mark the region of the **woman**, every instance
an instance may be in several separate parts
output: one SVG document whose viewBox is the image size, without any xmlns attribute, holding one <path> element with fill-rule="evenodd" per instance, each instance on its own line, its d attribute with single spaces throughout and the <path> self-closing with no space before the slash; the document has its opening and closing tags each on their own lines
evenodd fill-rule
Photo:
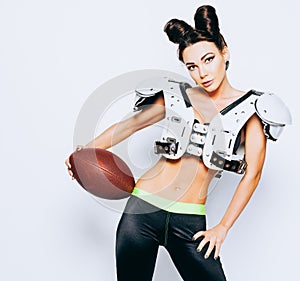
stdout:
<svg viewBox="0 0 300 281">
<path fill-rule="evenodd" d="M 245 160 L 248 165 L 245 172 L 238 185 L 231 201 L 224 215 L 218 224 L 210 229 L 206 230 L 205 213 L 205 204 L 209 185 L 216 172 L 208 168 L 196 157 L 186 154 L 175 160 L 163 158 L 139 179 L 133 192 L 128 201 L 118 226 L 116 244 L 116 256 L 118 280 L 152 280 L 158 248 L 161 244 L 166 248 L 180 274 L 184 280 L 226 280 L 219 256 L 221 247 L 229 230 L 245 207 L 259 182 L 263 167 L 266 149 L 266 139 L 261 121 L 255 113 L 249 119 L 240 132 L 239 144 L 245 144 Z M 229 52 L 224 39 L 219 30 L 218 19 L 214 7 L 206 5 L 198 8 L 195 14 L 195 28 L 180 20 L 172 19 L 165 26 L 164 30 L 172 42 L 179 44 L 178 51 L 179 58 L 185 65 L 192 79 L 207 93 L 206 98 L 200 92 L 186 91 L 193 107 L 195 118 L 202 124 L 211 120 L 212 113 L 207 111 L 207 94 L 209 98 L 209 103 L 213 103 L 218 112 L 244 95 L 245 93 L 232 87 L 227 78 L 226 71 L 229 65 Z M 153 104 L 132 117 L 110 127 L 84 147 L 96 147 L 106 149 L 120 142 L 137 131 L 155 123 L 164 118 L 165 114 L 163 97 L 161 95 Z M 69 159 L 66 163 L 71 176 Z M 165 207 L 169 204 L 172 208 Z"/>
</svg>

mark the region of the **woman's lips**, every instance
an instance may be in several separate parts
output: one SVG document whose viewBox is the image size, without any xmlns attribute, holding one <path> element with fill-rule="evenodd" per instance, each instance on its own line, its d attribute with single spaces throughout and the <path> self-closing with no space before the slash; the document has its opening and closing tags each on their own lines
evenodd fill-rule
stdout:
<svg viewBox="0 0 300 281">
<path fill-rule="evenodd" d="M 201 84 L 205 87 L 209 87 L 213 82 L 213 80 L 209 80 L 209 81 L 204 82 Z"/>
</svg>

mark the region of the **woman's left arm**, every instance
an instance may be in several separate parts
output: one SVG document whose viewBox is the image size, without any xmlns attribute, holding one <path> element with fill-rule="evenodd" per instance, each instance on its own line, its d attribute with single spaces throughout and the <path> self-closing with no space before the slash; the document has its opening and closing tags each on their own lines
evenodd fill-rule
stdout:
<svg viewBox="0 0 300 281">
<path fill-rule="evenodd" d="M 239 216 L 247 204 L 256 188 L 260 179 L 264 162 L 266 150 L 266 138 L 264 134 L 261 122 L 257 115 L 253 115 L 248 121 L 246 126 L 245 143 L 245 159 L 248 165 L 245 173 L 241 180 L 225 213 L 219 224 L 212 228 L 206 231 L 198 231 L 192 238 L 196 239 L 203 235 L 204 237 L 196 250 L 201 251 L 205 244 L 209 242 L 209 247 L 205 254 L 205 258 L 208 258 L 215 246 L 215 251 L 214 258 L 216 259 L 219 255 L 221 245 L 225 238 L 227 233 Z"/>
</svg>

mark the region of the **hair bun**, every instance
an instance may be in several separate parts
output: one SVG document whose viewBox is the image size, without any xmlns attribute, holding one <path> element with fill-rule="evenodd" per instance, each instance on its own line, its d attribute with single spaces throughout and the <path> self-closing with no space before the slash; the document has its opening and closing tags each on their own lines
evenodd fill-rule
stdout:
<svg viewBox="0 0 300 281">
<path fill-rule="evenodd" d="M 164 28 L 164 33 L 165 31 L 170 41 L 174 43 L 178 44 L 184 40 L 184 37 L 186 33 L 193 30 L 193 27 L 192 27 L 184 21 L 176 19 L 171 19 L 171 20 L 167 22 Z"/>
<path fill-rule="evenodd" d="M 220 34 L 219 23 L 215 8 L 209 5 L 203 5 L 198 8 L 194 16 L 195 26 L 196 29 L 201 31 L 206 32 L 212 36 L 216 36 Z"/>
</svg>

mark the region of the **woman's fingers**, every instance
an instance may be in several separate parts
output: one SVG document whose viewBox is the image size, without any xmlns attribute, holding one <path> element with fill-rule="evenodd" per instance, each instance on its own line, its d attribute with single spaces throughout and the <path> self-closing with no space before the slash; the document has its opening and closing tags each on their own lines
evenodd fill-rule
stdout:
<svg viewBox="0 0 300 281">
<path fill-rule="evenodd" d="M 71 165 L 68 157 L 65 161 L 65 165 L 69 168 L 67 169 L 71 169 Z"/>
<path fill-rule="evenodd" d="M 200 252 L 203 248 L 210 240 L 205 235 L 205 231 L 200 231 L 200 235 L 197 233 L 198 234 L 197 237 L 199 238 L 201 236 L 204 236 L 204 237 L 197 248 L 197 251 Z"/>
<path fill-rule="evenodd" d="M 197 250 L 199 253 L 208 241 L 209 243 L 209 241 L 205 236 L 205 232 L 207 231 L 200 231 L 195 234 L 194 235 L 192 239 L 195 240 L 197 240 L 199 237 L 204 236 L 204 239 L 202 240 L 197 248 Z"/>
<path fill-rule="evenodd" d="M 76 151 L 79 151 L 83 149 L 85 147 L 82 145 L 77 145 L 76 147 Z"/>
<path fill-rule="evenodd" d="M 199 253 L 208 242 L 209 244 L 208 248 L 204 256 L 206 260 L 209 257 L 215 247 L 215 252 L 214 257 L 216 260 L 219 255 L 220 248 L 220 244 L 216 243 L 216 240 L 212 238 L 211 240 L 204 238 L 201 242 L 197 248 L 197 250 Z"/>
<path fill-rule="evenodd" d="M 198 247 L 197 246 L 197 250 L 199 253 L 208 242 L 209 244 L 209 245 L 204 257 L 207 259 L 210 255 L 215 246 L 215 238 L 208 239 L 206 236 L 200 243 Z"/>
<path fill-rule="evenodd" d="M 71 169 L 68 169 L 68 172 L 71 177 L 73 177 L 73 173 Z"/>
<path fill-rule="evenodd" d="M 204 235 L 205 231 L 199 231 L 195 234 L 194 235 L 192 239 L 195 240 L 196 240 L 203 235 Z"/>
<path fill-rule="evenodd" d="M 71 169 L 70 158 L 69 156 L 65 161 L 65 164 L 67 167 L 68 172 L 72 179 L 73 180 L 75 179 L 73 173 Z M 79 151 L 85 148 L 84 147 L 83 145 L 77 145 L 76 150 L 77 151 Z"/>
<path fill-rule="evenodd" d="M 221 243 L 217 241 L 215 245 L 215 250 L 214 259 L 217 259 L 218 258 L 220 253 Z"/>
<path fill-rule="evenodd" d="M 209 244 L 208 248 L 204 256 L 207 259 L 209 257 L 215 247 L 215 249 L 214 258 L 217 259 L 219 255 L 220 252 L 221 242 L 217 242 L 219 241 L 216 236 L 212 236 L 206 231 L 199 231 L 193 236 L 193 240 L 195 240 L 202 236 L 204 236 L 203 240 L 200 242 L 198 248 L 197 246 L 197 250 L 199 253 L 208 242 Z"/>
<path fill-rule="evenodd" d="M 67 166 L 67 170 L 72 179 L 73 180 L 74 180 L 74 176 L 72 170 L 71 169 L 71 165 L 69 161 L 69 159 L 68 157 L 65 161 L 65 165 Z"/>
<path fill-rule="evenodd" d="M 197 248 L 197 251 L 200 252 L 201 252 L 202 248 L 206 245 L 205 244 L 209 242 L 209 240 L 205 238 L 201 241 L 201 242 Z"/>
<path fill-rule="evenodd" d="M 211 229 L 204 231 L 200 231 L 194 234 L 193 239 L 194 240 L 198 239 L 199 237 L 204 236 L 204 237 L 197 247 L 197 250 L 199 253 L 208 242 L 209 244 L 204 256 L 207 259 L 215 248 L 214 255 L 215 260 L 219 257 L 220 251 L 221 246 L 226 236 L 228 230 L 222 225 L 220 224 Z"/>
<path fill-rule="evenodd" d="M 209 241 L 209 246 L 206 252 L 204 257 L 205 257 L 206 260 L 210 255 L 215 246 L 215 239 L 213 239 Z"/>
</svg>

